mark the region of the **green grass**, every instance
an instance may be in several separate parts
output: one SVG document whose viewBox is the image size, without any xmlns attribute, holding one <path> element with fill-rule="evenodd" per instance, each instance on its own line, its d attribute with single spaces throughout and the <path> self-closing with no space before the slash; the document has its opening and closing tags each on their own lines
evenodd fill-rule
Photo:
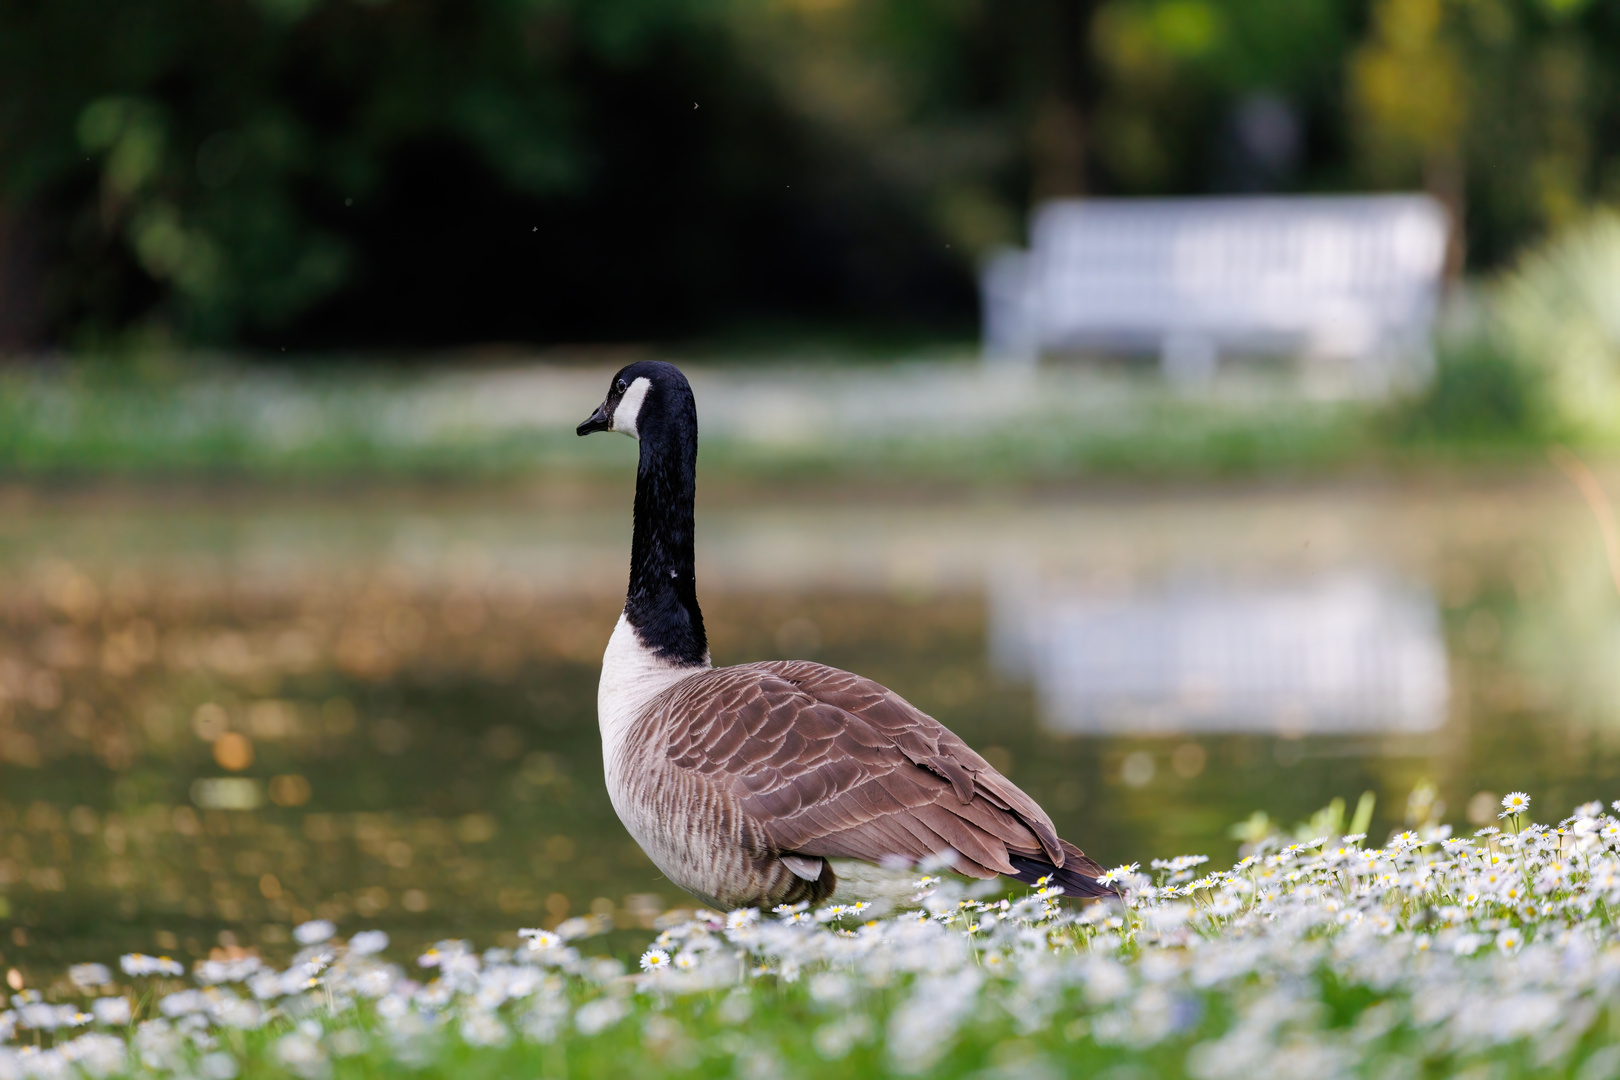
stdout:
<svg viewBox="0 0 1620 1080">
<path fill-rule="evenodd" d="M 19 478 L 165 478 L 250 477 L 263 479 L 412 478 L 493 478 L 622 467 L 624 455 L 604 440 L 580 440 L 562 423 L 491 422 L 433 400 L 433 373 L 346 367 L 317 373 L 225 366 L 188 368 L 151 375 L 94 364 L 0 372 L 0 476 Z M 1382 435 L 1372 409 L 1271 398 L 1255 401 L 1183 399 L 1145 381 L 1099 405 L 958 429 L 949 422 L 890 430 L 842 430 L 786 441 L 706 428 L 702 464 L 711 478 L 863 479 L 884 476 L 967 481 L 1024 478 L 1039 481 L 1091 476 L 1198 476 L 1334 469 L 1379 455 Z"/>
<path fill-rule="evenodd" d="M 341 1019 L 330 1031 L 348 1028 L 365 1034 L 365 1050 L 345 1058 L 326 1053 L 325 1068 L 311 1073 L 334 1078 L 421 1077 L 557 1080 L 750 1077 L 762 1080 L 891 1076 L 911 1071 L 891 1061 L 883 1048 L 883 1022 L 906 997 L 906 988 L 862 989 L 860 1008 L 872 1023 L 867 1032 L 849 1039 L 847 1049 L 823 1032 L 837 1020 L 833 1011 L 815 1001 L 804 984 L 778 985 L 772 980 L 746 992 L 716 991 L 659 1004 L 644 998 L 628 999 L 626 1016 L 592 1037 L 567 1029 L 547 1044 L 516 1037 L 496 1046 L 470 1044 L 451 1022 L 413 1053 L 391 1042 L 368 1007 Z M 1199 1038 L 1218 1034 L 1227 1020 L 1216 1001 L 1198 1023 L 1176 1039 L 1141 1051 L 1097 1044 L 1084 1023 L 1072 1019 L 1023 1034 L 1003 1010 L 988 1011 L 959 1031 L 945 1054 L 919 1073 L 934 1078 L 999 1077 L 1091 1076 L 1110 1068 L 1135 1067 L 1151 1078 L 1183 1075 L 1182 1058 Z M 243 1077 L 283 1078 L 291 1074 L 275 1046 L 294 1025 L 283 1021 L 260 1031 L 226 1033 Z M 1080 995 L 1069 991 L 1066 1012 L 1077 1014 Z M 569 1002 L 577 1009 L 584 997 Z"/>
<path fill-rule="evenodd" d="M 1048 368 L 1025 391 L 987 384 L 990 403 L 974 415 L 975 365 L 961 358 L 923 361 L 696 364 L 704 429 L 700 462 L 706 484 L 1055 485 L 1084 480 L 1185 480 L 1541 466 L 1546 446 L 1560 437 L 1526 401 L 1522 375 L 1490 355 L 1442 362 L 1440 378 L 1418 398 L 1385 403 L 1311 400 L 1276 375 L 1241 374 L 1199 394 L 1176 393 L 1151 374 Z M 88 363 L 0 370 L 0 480 L 79 482 L 245 481 L 271 483 L 487 481 L 623 472 L 632 457 L 612 439 L 577 439 L 571 427 L 596 401 L 609 368 L 558 367 L 521 386 L 530 399 L 504 392 L 502 380 L 537 370 L 351 366 L 281 368 L 190 362 L 150 368 Z M 948 382 L 939 416 L 905 414 L 906 397 L 937 390 Z M 802 398 L 812 407 L 773 427 L 769 403 Z M 854 417 L 877 396 L 876 422 Z M 767 423 L 755 424 L 751 409 L 764 409 Z"/>
</svg>

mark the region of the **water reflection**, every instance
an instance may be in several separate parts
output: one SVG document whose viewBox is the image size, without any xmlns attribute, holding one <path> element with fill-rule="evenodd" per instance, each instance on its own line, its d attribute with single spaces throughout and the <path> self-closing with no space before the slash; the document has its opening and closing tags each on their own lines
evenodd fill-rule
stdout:
<svg viewBox="0 0 1620 1080">
<path fill-rule="evenodd" d="M 991 647 L 999 671 L 1034 680 L 1044 721 L 1057 730 L 1080 734 L 1136 734 L 1271 731 L 1287 735 L 1433 731 L 1445 720 L 1449 678 L 1437 604 L 1428 590 L 1399 583 L 1385 574 L 1350 570 L 1324 573 L 1298 583 L 1236 583 L 1181 576 L 1140 592 L 1110 593 L 1004 573 L 992 592 Z"/>
</svg>

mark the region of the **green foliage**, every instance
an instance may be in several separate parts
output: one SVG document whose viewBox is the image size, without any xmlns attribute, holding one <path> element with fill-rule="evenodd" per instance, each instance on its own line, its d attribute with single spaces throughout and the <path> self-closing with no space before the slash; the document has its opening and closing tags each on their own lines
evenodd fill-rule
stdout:
<svg viewBox="0 0 1620 1080">
<path fill-rule="evenodd" d="M 1620 434 L 1620 274 L 1620 216 L 1602 210 L 1555 234 L 1526 252 L 1516 265 L 1483 288 L 1477 325 L 1468 333 L 1442 338 L 1435 377 L 1419 396 L 1396 409 L 1393 429 L 1406 439 L 1468 443 L 1523 443 L 1561 439 L 1611 445 Z"/>
<path fill-rule="evenodd" d="M 1620 214 L 1605 210 L 1580 221 L 1527 252 L 1516 267 L 1495 286 L 1492 312 L 1497 332 L 1543 394 L 1556 422 L 1581 438 L 1611 440 L 1620 435 Z"/>
<path fill-rule="evenodd" d="M 1488 338 L 1482 336 L 1443 344 L 1439 352 L 1434 377 L 1418 397 L 1399 406 L 1393 419 L 1396 432 L 1410 440 L 1470 443 L 1522 442 L 1536 438 L 1547 430 L 1542 381 L 1536 372 Z"/>
<path fill-rule="evenodd" d="M 287 325 L 350 280 L 356 244 L 341 222 L 341 210 L 376 190 L 403 143 L 445 137 L 474 148 L 486 166 L 514 191 L 552 196 L 576 190 L 590 179 L 591 163 L 579 65 L 632 65 L 657 40 L 704 17 L 704 1 L 438 4 L 427 0 L 356 4 L 341 0 L 262 0 L 249 4 L 198 0 L 170 3 L 65 0 L 61 3 L 6 5 L 0 16 L 0 198 L 14 212 L 37 213 L 65 199 L 72 223 L 57 287 L 44 301 L 65 312 L 75 330 L 116 329 L 130 318 L 128 282 L 108 310 L 85 293 L 112 268 L 84 266 L 82 259 L 120 256 L 164 298 L 155 315 L 187 340 L 212 344 Z"/>
<path fill-rule="evenodd" d="M 966 318 L 974 261 L 988 248 L 1020 239 L 1030 200 L 1056 192 L 1152 193 L 1264 188 L 1426 187 L 1458 212 L 1475 262 L 1500 263 L 1530 236 L 1571 222 L 1615 187 L 1620 26 L 1607 5 L 1566 0 L 1113 0 L 980 4 L 950 0 L 733 4 L 709 0 L 129 0 L 61 0 L 0 6 L 0 274 L 26 282 L 36 315 L 0 310 L 0 341 L 80 345 L 152 327 L 192 344 L 242 343 L 287 334 L 332 341 L 327 305 L 373 305 L 351 318 L 361 345 L 395 341 L 382 271 L 403 260 L 438 292 L 472 272 L 485 290 L 547 263 L 600 259 L 593 234 L 514 248 L 515 219 L 545 211 L 566 222 L 593 197 L 602 210 L 654 207 L 618 238 L 614 272 L 582 279 L 594 302 L 687 286 L 733 322 L 751 317 L 741 295 L 761 278 L 776 279 L 795 317 Z M 1253 176 L 1232 163 L 1235 123 L 1245 104 L 1263 98 L 1295 117 L 1304 136 L 1292 158 Z M 430 236 L 411 244 L 426 209 L 464 202 L 481 204 L 485 217 L 448 216 L 441 229 L 479 233 L 478 267 Z M 510 333 L 475 314 L 448 312 L 446 335 L 464 340 Z M 617 305 L 589 325 L 597 337 L 645 334 Z M 645 320 L 654 333 L 684 332 L 679 302 Z M 680 112 L 701 97 L 707 129 L 695 136 Z M 512 323 L 532 341 L 556 334 L 539 318 Z M 729 227 L 770 241 L 754 248 L 720 236 Z M 521 284 L 499 306 L 520 306 Z"/>
<path fill-rule="evenodd" d="M 1335 837 L 1347 834 L 1365 835 L 1371 823 L 1377 795 L 1371 791 L 1365 791 L 1358 800 L 1356 808 L 1347 828 L 1344 815 L 1345 805 L 1343 798 L 1336 797 L 1290 831 L 1281 829 L 1264 810 L 1254 810 L 1248 818 L 1231 826 L 1228 831 L 1229 836 L 1251 846 L 1258 844 L 1269 838 L 1281 836 L 1303 843 L 1325 836 Z"/>
</svg>

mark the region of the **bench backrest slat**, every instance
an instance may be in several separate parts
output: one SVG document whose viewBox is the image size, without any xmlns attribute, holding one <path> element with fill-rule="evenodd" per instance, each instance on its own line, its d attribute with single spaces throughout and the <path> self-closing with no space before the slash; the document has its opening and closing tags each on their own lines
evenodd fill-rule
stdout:
<svg viewBox="0 0 1620 1080">
<path fill-rule="evenodd" d="M 1340 340 L 1349 354 L 1386 350 L 1391 340 L 1426 336 L 1436 308 L 1446 247 L 1447 217 L 1437 202 L 1421 194 L 1403 196 L 1065 200 L 1044 204 L 1035 215 L 1030 252 L 1004 255 L 989 264 L 985 277 L 987 351 L 1018 354 L 1080 346 L 1153 347 L 1174 336 L 1201 335 L 1220 345 L 1308 348 L 1321 341 Z"/>
</svg>

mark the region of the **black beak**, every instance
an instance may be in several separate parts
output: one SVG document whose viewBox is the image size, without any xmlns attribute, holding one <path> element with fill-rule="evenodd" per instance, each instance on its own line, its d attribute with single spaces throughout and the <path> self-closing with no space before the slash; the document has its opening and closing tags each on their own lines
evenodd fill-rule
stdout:
<svg viewBox="0 0 1620 1080">
<path fill-rule="evenodd" d="M 607 404 L 605 400 L 595 411 L 592 415 L 579 425 L 576 430 L 577 436 L 584 436 L 596 432 L 610 430 L 611 421 L 607 412 Z"/>
</svg>

